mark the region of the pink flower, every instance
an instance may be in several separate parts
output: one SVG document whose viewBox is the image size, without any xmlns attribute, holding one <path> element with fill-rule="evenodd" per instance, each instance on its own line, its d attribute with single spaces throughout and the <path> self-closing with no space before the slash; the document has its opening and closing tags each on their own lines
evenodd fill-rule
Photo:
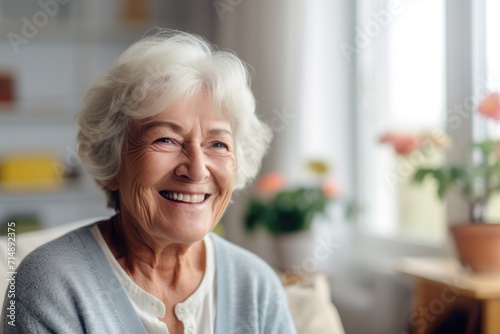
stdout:
<svg viewBox="0 0 500 334">
<path fill-rule="evenodd" d="M 322 190 L 326 197 L 332 199 L 337 197 L 340 195 L 341 191 L 339 183 L 333 180 L 329 179 L 325 179 L 322 184 Z"/>
<path fill-rule="evenodd" d="M 411 153 L 415 150 L 419 148 L 420 144 L 420 141 L 418 137 L 414 135 L 401 133 L 390 132 L 383 135 L 379 138 L 379 142 L 384 143 L 388 143 L 392 145 L 397 154 L 403 155 L 407 155 Z"/>
<path fill-rule="evenodd" d="M 285 182 L 284 178 L 282 174 L 278 172 L 273 172 L 267 174 L 263 176 L 257 181 L 256 186 L 257 191 L 261 194 L 266 195 L 274 194 L 284 188 Z"/>
<path fill-rule="evenodd" d="M 479 105 L 478 108 L 478 112 L 484 116 L 495 120 L 500 120 L 500 94 L 496 92 L 492 92 L 494 93 L 489 93 L 482 101 Z"/>
</svg>

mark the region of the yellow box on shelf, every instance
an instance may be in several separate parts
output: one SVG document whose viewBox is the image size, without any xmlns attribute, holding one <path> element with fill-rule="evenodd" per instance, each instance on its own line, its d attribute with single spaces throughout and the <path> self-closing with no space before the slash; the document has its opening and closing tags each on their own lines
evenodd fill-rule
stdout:
<svg viewBox="0 0 500 334">
<path fill-rule="evenodd" d="M 62 175 L 59 175 L 56 167 L 59 160 L 59 158 L 52 153 L 30 152 L 25 153 L 12 153 L 3 155 L 0 160 L 0 189 L 6 191 L 14 191 L 18 192 L 31 191 L 52 191 L 61 188 L 63 184 L 63 180 Z"/>
</svg>

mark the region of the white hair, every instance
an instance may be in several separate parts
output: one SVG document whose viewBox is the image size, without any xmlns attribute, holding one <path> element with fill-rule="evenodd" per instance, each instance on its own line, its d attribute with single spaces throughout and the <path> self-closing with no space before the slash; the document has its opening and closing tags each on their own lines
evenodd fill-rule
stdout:
<svg viewBox="0 0 500 334">
<path fill-rule="evenodd" d="M 250 88 L 250 78 L 247 68 L 237 56 L 230 52 L 218 50 L 201 37 L 187 33 L 169 30 L 161 30 L 152 36 L 145 37 L 128 48 L 118 59 L 114 67 L 94 84 L 86 94 L 83 107 L 77 118 L 80 129 L 78 134 L 79 152 L 82 163 L 97 183 L 105 192 L 109 207 L 119 209 L 118 193 L 110 190 L 107 186 L 120 170 L 122 149 L 124 138 L 131 120 L 150 117 L 158 114 L 182 99 L 188 98 L 206 88 L 211 96 L 215 109 L 231 122 L 235 145 L 235 155 L 236 163 L 234 181 L 234 189 L 240 189 L 257 174 L 262 160 L 272 136 L 270 128 L 259 120 L 255 113 L 255 100 Z"/>
</svg>

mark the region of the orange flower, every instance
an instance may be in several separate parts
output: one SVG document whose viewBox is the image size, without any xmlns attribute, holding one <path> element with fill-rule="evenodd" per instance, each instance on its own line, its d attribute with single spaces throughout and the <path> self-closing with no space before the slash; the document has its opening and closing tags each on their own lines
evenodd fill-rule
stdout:
<svg viewBox="0 0 500 334">
<path fill-rule="evenodd" d="M 492 92 L 494 93 L 489 93 L 482 101 L 479 105 L 478 108 L 478 112 L 484 116 L 495 120 L 500 120 L 500 93 Z"/>
<path fill-rule="evenodd" d="M 326 197 L 331 199 L 335 198 L 339 196 L 341 192 L 339 183 L 331 179 L 325 179 L 322 184 L 322 190 Z"/>
<path fill-rule="evenodd" d="M 273 172 L 267 174 L 263 176 L 257 181 L 256 186 L 257 191 L 261 194 L 266 195 L 273 194 L 284 188 L 285 182 L 284 178 L 282 174 L 278 172 Z"/>
<path fill-rule="evenodd" d="M 419 138 L 411 134 L 406 134 L 400 133 L 390 132 L 383 135 L 379 138 L 379 142 L 384 143 L 388 143 L 392 145 L 397 154 L 403 155 L 407 155 L 411 153 L 415 150 L 419 148 L 420 144 Z"/>
</svg>

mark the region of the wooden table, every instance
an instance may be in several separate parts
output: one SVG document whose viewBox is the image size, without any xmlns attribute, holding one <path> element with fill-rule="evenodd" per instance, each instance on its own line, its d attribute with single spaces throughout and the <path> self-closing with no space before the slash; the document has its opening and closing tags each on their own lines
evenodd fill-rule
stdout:
<svg viewBox="0 0 500 334">
<path fill-rule="evenodd" d="M 414 333 L 429 333 L 456 307 L 460 307 L 466 310 L 469 316 L 468 326 L 473 326 L 475 320 L 479 321 L 483 334 L 500 334 L 500 274 L 473 273 L 463 268 L 456 259 L 448 258 L 405 258 L 397 266 L 398 271 L 416 278 L 416 283 L 414 292 L 413 309 L 408 321 Z"/>
</svg>

